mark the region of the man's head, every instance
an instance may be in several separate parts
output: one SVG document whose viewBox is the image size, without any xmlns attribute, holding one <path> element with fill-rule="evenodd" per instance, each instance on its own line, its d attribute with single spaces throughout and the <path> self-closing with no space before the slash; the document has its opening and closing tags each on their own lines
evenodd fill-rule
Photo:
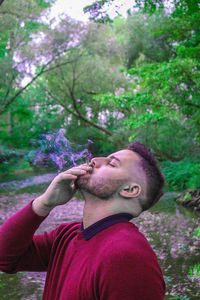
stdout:
<svg viewBox="0 0 200 300">
<path fill-rule="evenodd" d="M 126 211 L 131 213 L 135 212 L 135 216 L 140 214 L 138 213 L 149 208 L 158 200 L 164 183 L 164 179 L 157 165 L 157 162 L 150 151 L 150 150 L 140 143 L 134 142 L 127 147 L 129 148 L 118 151 L 106 157 L 96 157 L 91 160 L 90 164 L 93 168 L 93 173 L 80 176 L 76 183 L 76 187 L 84 194 L 91 195 L 96 198 L 106 201 L 110 201 L 114 199 L 113 203 L 118 205 L 119 210 Z"/>
<path fill-rule="evenodd" d="M 136 153 L 140 156 L 140 165 L 142 169 L 145 176 L 146 184 L 146 198 L 144 198 L 142 202 L 142 206 L 143 210 L 146 210 L 155 204 L 160 198 L 163 194 L 163 190 L 165 182 L 165 179 L 158 165 L 158 162 L 155 158 L 152 152 L 146 147 L 142 144 L 138 142 L 134 142 L 128 145 L 128 149 Z"/>
</svg>

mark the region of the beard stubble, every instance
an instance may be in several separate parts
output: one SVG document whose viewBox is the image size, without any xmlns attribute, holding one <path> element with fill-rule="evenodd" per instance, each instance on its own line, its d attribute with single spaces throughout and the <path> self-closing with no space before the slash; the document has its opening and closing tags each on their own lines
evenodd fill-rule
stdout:
<svg viewBox="0 0 200 300">
<path fill-rule="evenodd" d="M 115 194 L 117 194 L 121 186 L 126 183 L 127 179 L 115 179 L 102 177 L 96 178 L 94 179 L 89 176 L 80 176 L 75 182 L 75 186 L 77 189 L 85 191 L 95 196 L 104 200 L 108 200 Z"/>
</svg>

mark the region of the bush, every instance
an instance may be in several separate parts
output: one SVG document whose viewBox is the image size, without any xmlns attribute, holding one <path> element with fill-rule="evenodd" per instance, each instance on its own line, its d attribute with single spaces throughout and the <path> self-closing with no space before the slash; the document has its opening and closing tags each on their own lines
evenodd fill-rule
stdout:
<svg viewBox="0 0 200 300">
<path fill-rule="evenodd" d="M 0 163 L 8 162 L 10 160 L 16 158 L 16 159 L 21 158 L 23 158 L 26 152 L 26 150 L 20 149 L 10 149 L 4 146 L 0 146 Z"/>
<path fill-rule="evenodd" d="M 27 152 L 26 150 L 22 149 L 10 149 L 4 146 L 0 146 L 0 173 L 5 173 L 14 172 L 15 170 L 20 168 L 21 169 L 26 168 L 31 166 L 25 162 L 24 161 L 24 156 Z"/>
<path fill-rule="evenodd" d="M 190 190 L 196 189 L 200 189 L 200 158 L 195 158 L 197 159 L 193 160 L 189 157 L 187 157 L 182 160 L 178 162 L 165 161 L 161 163 L 161 167 L 164 175 L 165 175 L 166 182 L 169 186 L 170 188 L 175 189 L 192 189 Z"/>
</svg>

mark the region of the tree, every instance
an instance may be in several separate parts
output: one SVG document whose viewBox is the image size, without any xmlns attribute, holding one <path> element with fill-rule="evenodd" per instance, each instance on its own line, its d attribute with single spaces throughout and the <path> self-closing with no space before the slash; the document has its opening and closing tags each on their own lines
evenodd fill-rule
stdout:
<svg viewBox="0 0 200 300">
<path fill-rule="evenodd" d="M 167 0 L 166 2 L 157 0 L 149 1 L 137 0 L 136 2 L 139 8 L 145 12 L 149 12 L 152 14 L 159 10 L 160 14 L 165 8 L 167 17 L 166 21 L 165 26 L 161 26 L 157 33 L 160 34 L 166 32 L 169 34 L 169 38 L 170 42 L 176 44 L 175 48 L 178 56 L 184 58 L 189 57 L 194 58 L 199 60 L 200 54 L 200 8 L 198 0 L 175 0 L 171 2 L 171 7 L 166 8 Z"/>
<path fill-rule="evenodd" d="M 146 62 L 157 62 L 168 61 L 174 52 L 172 45 L 169 41 L 169 36 L 167 32 L 157 35 L 157 30 L 165 23 L 166 19 L 165 15 L 161 14 L 149 16 L 151 15 L 136 12 L 129 14 L 126 20 L 116 18 L 113 24 L 117 37 L 120 36 L 119 42 L 121 46 L 124 59 L 124 64 L 128 69 L 134 66 L 138 66 Z"/>
<path fill-rule="evenodd" d="M 83 126 L 92 132 L 98 133 L 102 138 L 106 136 L 112 136 L 112 132 L 114 125 L 117 111 L 114 116 L 104 111 L 99 102 L 94 100 L 94 95 L 101 93 L 113 93 L 120 85 L 126 90 L 127 82 L 126 76 L 118 71 L 122 66 L 121 50 L 116 40 L 112 27 L 106 24 L 91 24 L 85 25 L 80 22 L 73 20 L 67 16 L 63 15 L 59 23 L 53 26 L 40 24 L 36 31 L 30 31 L 26 41 L 23 38 L 23 43 L 18 47 L 14 47 L 12 53 L 12 58 L 9 69 L 12 70 L 13 63 L 17 64 L 12 82 L 2 83 L 4 90 L 2 90 L 2 121 L 1 126 L 4 126 L 1 135 L 10 147 L 13 144 L 18 147 L 22 145 L 23 147 L 31 145 L 31 140 L 36 139 L 43 129 L 44 132 L 53 129 L 58 129 L 57 126 L 61 127 L 65 126 L 73 128 L 77 131 Z M 29 81 L 24 87 L 20 85 L 19 80 L 24 78 L 24 76 L 29 77 Z M 2 66 L 5 62 L 5 70 L 8 65 L 2 58 Z M 22 140 L 23 132 L 27 132 L 26 137 Z M 59 116 L 54 114 L 59 111 Z M 5 93 L 9 95 L 5 99 Z M 9 122 L 5 119 L 9 116 Z M 26 118 L 29 112 L 29 119 Z"/>
<path fill-rule="evenodd" d="M 53 1 L 51 0 L 43 1 L 32 0 L 28 2 L 23 0 L 17 1 L 9 0 L 4 2 L 1 8 L 0 15 L 0 35 L 1 39 L 0 44 L 0 63 L 1 67 L 0 84 L 0 114 L 4 113 L 7 108 L 30 84 L 30 83 L 23 87 L 21 86 L 20 82 L 23 78 L 26 71 L 29 65 L 29 61 L 25 54 L 22 58 L 21 53 L 23 49 L 32 39 L 32 35 L 45 27 L 41 19 L 41 16 Z M 39 74 L 36 74 L 32 81 L 36 79 Z"/>
<path fill-rule="evenodd" d="M 146 0 L 143 1 L 137 0 L 136 5 L 140 12 L 140 18 L 136 18 L 139 13 L 134 13 L 130 11 L 127 21 L 123 22 L 123 33 L 119 38 L 127 47 L 127 75 L 130 76 L 130 82 L 129 91 L 118 95 L 115 94 L 111 95 L 105 94 L 97 97 L 104 106 L 111 107 L 116 107 L 120 112 L 124 114 L 124 126 L 134 132 L 129 136 L 130 140 L 137 138 L 146 143 L 149 147 L 153 147 L 158 156 L 163 160 L 168 159 L 175 160 L 179 160 L 189 153 L 192 155 L 194 151 L 198 151 L 200 124 L 199 114 L 200 104 L 199 100 L 200 98 L 199 90 L 200 78 L 199 61 L 200 37 L 199 31 L 200 13 L 199 1 L 194 1 L 190 0 L 186 1 L 171 1 L 169 6 L 167 1 L 154 0 L 150 1 Z M 99 4 L 93 16 L 98 22 L 98 11 L 104 8 L 106 3 L 115 4 L 116 1 L 94 1 Z M 166 137 L 170 140 L 173 136 L 169 133 L 176 133 L 177 139 L 167 144 Z M 113 24 L 117 24 L 118 20 L 115 20 Z M 125 28 L 129 28 L 129 33 Z"/>
<path fill-rule="evenodd" d="M 82 32 L 81 42 L 68 52 L 62 57 L 63 65 L 46 74 L 45 77 L 47 82 L 43 86 L 49 97 L 63 107 L 67 115 L 77 120 L 81 121 L 84 126 L 87 125 L 91 126 L 99 130 L 105 134 L 111 136 L 112 132 L 105 125 L 101 125 L 98 119 L 103 112 L 103 109 L 98 102 L 94 100 L 94 94 L 114 92 L 121 84 L 125 89 L 127 85 L 127 80 L 123 74 L 118 72 L 118 69 L 122 66 L 118 57 L 118 49 L 114 39 L 111 43 L 111 33 L 108 25 L 102 25 L 90 24 L 83 34 Z M 72 62 L 70 64 L 64 65 L 65 60 Z"/>
<path fill-rule="evenodd" d="M 62 30 L 62 37 L 59 27 L 52 29 L 51 24 L 49 26 L 44 24 L 41 18 L 42 17 L 41 12 L 48 7 L 51 2 L 39 1 L 39 6 L 36 0 L 28 3 L 21 0 L 17 7 L 15 12 L 13 14 L 12 7 L 13 1 L 8 2 L 7 6 L 5 5 L 3 10 L 0 12 L 2 16 L 0 26 L 5 27 L 8 21 L 7 31 L 3 33 L 1 58 L 0 62 L 4 71 L 0 79 L 1 88 L 0 93 L 0 114 L 3 114 L 6 110 L 17 98 L 21 94 L 42 74 L 51 70 L 50 64 L 53 64 L 53 68 L 56 68 L 60 66 L 59 58 L 74 45 L 71 40 L 76 37 L 77 23 L 69 18 L 65 17 L 65 22 L 61 22 L 64 27 Z M 29 82 L 22 86 L 21 83 L 25 76 L 30 78 Z M 24 6 L 23 14 L 21 14 L 21 7 Z M 44 39 L 48 35 L 49 40 Z M 40 43 L 37 41 L 44 40 Z M 33 71 L 34 67 L 37 71 Z M 48 13 L 46 10 L 44 14 Z"/>
<path fill-rule="evenodd" d="M 110 4 L 115 1 L 113 0 L 97 0 L 99 1 L 94 1 L 94 3 L 85 7 L 84 10 L 85 13 L 89 13 L 90 17 L 90 20 L 99 22 L 100 23 L 113 22 L 108 14 L 106 9 L 103 8 L 107 5 L 111 5 Z"/>
<path fill-rule="evenodd" d="M 117 96 L 115 95 L 103 95 L 97 97 L 103 105 L 111 105 L 115 107 L 125 115 L 124 125 L 129 129 L 133 130 L 134 134 L 130 135 L 130 141 L 140 135 L 141 136 L 142 131 L 150 129 L 149 139 L 145 141 L 148 146 L 149 143 L 156 148 L 154 141 L 159 145 L 165 144 L 161 156 L 160 149 L 156 149 L 162 159 L 180 160 L 185 154 L 184 150 L 176 154 L 175 147 L 173 150 L 166 147 L 165 136 L 161 133 L 162 129 L 158 128 L 164 126 L 173 132 L 173 128 L 174 124 L 178 124 L 179 128 L 184 132 L 191 136 L 190 143 L 190 147 L 186 148 L 191 153 L 196 146 L 197 149 L 200 138 L 200 100 L 200 71 L 198 61 L 190 59 L 173 59 L 168 62 L 158 63 L 153 63 L 145 64 L 140 67 L 131 69 L 128 72 L 130 79 L 130 91 Z M 156 132 L 156 138 L 151 138 Z"/>
<path fill-rule="evenodd" d="M 200 54 L 200 11 L 199 0 L 175 0 L 171 1 L 157 0 L 137 0 L 133 2 L 133 11 L 139 11 L 145 14 L 156 15 L 166 15 L 165 22 L 160 25 L 153 33 L 159 36 L 163 36 L 167 35 L 170 44 L 174 45 L 178 55 L 181 57 L 188 57 L 195 58 L 199 60 Z M 106 0 L 102 1 L 96 1 L 91 5 L 84 8 L 85 13 L 90 13 L 90 19 L 99 22 L 104 22 L 111 21 L 107 13 L 107 9 L 106 9 L 108 5 L 117 6 L 117 1 L 113 0 Z M 129 10 L 127 14 L 131 14 L 131 10 Z"/>
<path fill-rule="evenodd" d="M 48 8 L 53 1 L 39 1 L 33 0 L 28 2 L 21 0 L 16 3 L 10 0 L 5 2 L 2 6 L 0 13 L 1 18 L 0 25 L 1 31 L 0 38 L 0 63 L 1 67 L 0 82 L 0 99 L 1 131 L 0 133 L 2 140 L 10 146 L 15 145 L 15 147 L 26 147 L 31 145 L 31 140 L 36 139 L 40 133 L 40 128 L 35 126 L 38 120 L 38 106 L 42 106 L 40 99 L 43 90 L 38 91 L 31 97 L 32 86 L 41 75 L 58 67 L 62 64 L 70 63 L 65 60 L 60 62 L 60 59 L 69 48 L 74 46 L 72 40 L 79 29 L 79 35 L 81 27 L 77 27 L 76 22 L 65 16 L 65 23 L 61 25 L 63 29 L 60 33 L 60 28 L 52 27 L 53 23 L 45 24 L 41 18 L 48 15 Z M 47 105 L 46 113 L 44 110 L 41 122 L 41 130 L 47 130 L 53 125 L 55 118 L 58 126 L 61 122 L 56 119 L 54 115 L 55 107 L 51 109 Z M 26 83 L 21 82 L 26 78 Z M 48 34 L 48 39 L 44 39 Z M 35 98 L 37 93 L 38 99 Z M 23 6 L 23 11 L 20 10 Z M 52 117 L 50 115 L 51 111 Z"/>
</svg>

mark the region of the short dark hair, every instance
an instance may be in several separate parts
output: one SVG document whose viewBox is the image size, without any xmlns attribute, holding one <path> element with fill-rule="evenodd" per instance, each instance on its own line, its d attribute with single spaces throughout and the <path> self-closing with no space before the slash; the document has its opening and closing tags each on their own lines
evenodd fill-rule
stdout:
<svg viewBox="0 0 200 300">
<path fill-rule="evenodd" d="M 149 148 L 148 148 L 144 145 L 136 141 L 129 144 L 127 149 L 137 153 L 141 157 L 140 164 L 140 165 L 144 172 L 146 176 L 147 186 L 147 199 L 143 202 L 145 203 L 141 202 L 141 203 L 143 210 L 147 210 L 148 209 L 156 203 L 164 193 L 163 189 L 164 187 L 165 182 L 165 178 L 161 171 L 161 170 L 158 165 L 158 161 L 154 156 L 154 155 Z"/>
</svg>

